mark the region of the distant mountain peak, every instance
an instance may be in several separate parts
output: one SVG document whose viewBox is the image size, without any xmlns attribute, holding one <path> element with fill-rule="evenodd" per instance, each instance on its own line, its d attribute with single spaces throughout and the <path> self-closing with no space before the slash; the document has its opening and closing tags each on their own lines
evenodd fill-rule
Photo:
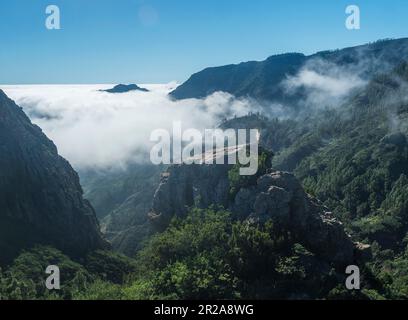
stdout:
<svg viewBox="0 0 408 320">
<path fill-rule="evenodd" d="M 137 91 L 148 92 L 149 90 L 138 86 L 135 84 L 127 84 L 129 85 L 123 84 L 119 84 L 110 89 L 103 90 L 99 90 L 101 91 L 111 93 L 123 93 L 133 91 Z"/>
</svg>

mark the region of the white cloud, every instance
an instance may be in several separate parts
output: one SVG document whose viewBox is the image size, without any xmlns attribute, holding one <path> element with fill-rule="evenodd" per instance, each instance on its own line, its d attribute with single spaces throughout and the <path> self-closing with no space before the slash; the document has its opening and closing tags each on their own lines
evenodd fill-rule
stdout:
<svg viewBox="0 0 408 320">
<path fill-rule="evenodd" d="M 191 99 L 179 101 L 172 101 L 168 96 L 168 92 L 175 88 L 176 84 L 172 83 L 165 85 L 140 85 L 147 88 L 151 92 L 131 92 L 120 94 L 113 94 L 97 91 L 114 85 L 49 85 L 1 86 L 5 93 L 24 109 L 34 123 L 40 126 L 49 138 L 53 140 L 57 146 L 61 155 L 68 159 L 76 169 L 120 167 L 131 161 L 139 161 L 146 159 L 151 146 L 149 141 L 150 133 L 155 129 L 161 128 L 171 130 L 173 121 L 181 121 L 184 129 L 193 128 L 201 130 L 214 127 L 219 123 L 220 118 L 226 115 L 245 115 L 254 108 L 249 101 L 234 98 L 226 93 L 216 93 L 204 99 Z"/>
<path fill-rule="evenodd" d="M 359 84 L 360 82 L 358 78 L 354 79 L 346 78 L 337 78 L 320 74 L 312 70 L 304 69 L 296 76 L 290 80 L 292 85 L 296 87 L 304 86 L 311 89 L 318 90 L 332 97 L 337 97 L 346 95 L 350 90 L 356 87 L 356 83 Z"/>
<path fill-rule="evenodd" d="M 343 67 L 337 65 L 320 59 L 314 59 L 309 62 L 294 76 L 288 77 L 282 84 L 291 95 L 301 90 L 306 94 L 306 104 L 315 108 L 330 106 L 336 106 L 355 89 L 362 88 L 367 82 L 361 78 L 362 69 L 357 67 L 353 68 Z"/>
</svg>

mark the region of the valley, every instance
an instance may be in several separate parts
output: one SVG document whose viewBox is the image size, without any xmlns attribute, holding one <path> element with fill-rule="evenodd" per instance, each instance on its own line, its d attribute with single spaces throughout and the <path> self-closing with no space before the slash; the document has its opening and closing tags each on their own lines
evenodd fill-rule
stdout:
<svg viewBox="0 0 408 320">
<path fill-rule="evenodd" d="M 40 104 L 30 106 L 28 97 L 18 97 L 23 104 L 21 108 L 0 92 L 0 178 L 0 298 L 23 299 L 397 299 L 408 299 L 408 39 L 395 39 L 306 56 L 297 52 L 273 56 L 262 62 L 250 62 L 202 70 L 175 89 L 169 85 L 158 93 L 154 87 L 147 86 L 146 92 L 127 92 L 113 95 L 95 90 L 80 93 L 79 97 L 91 97 L 99 103 L 89 108 L 91 114 L 98 109 L 102 125 L 110 134 L 103 137 L 112 142 L 132 131 L 118 130 L 108 119 L 146 118 L 145 107 L 162 106 L 149 116 L 154 125 L 145 127 L 142 121 L 127 123 L 147 137 L 156 124 L 166 127 L 179 117 L 200 128 L 255 129 L 259 131 L 258 170 L 254 176 L 240 176 L 240 164 L 196 164 L 154 165 L 149 162 L 143 138 L 116 151 L 121 157 L 103 163 L 76 157 L 77 153 L 70 153 L 79 176 L 40 129 L 29 120 L 24 111 L 59 140 L 58 149 L 69 151 L 56 124 L 68 114 L 55 100 L 51 112 L 59 111 L 59 117 L 37 117 Z M 43 270 L 50 264 L 60 265 L 66 287 L 60 292 L 48 292 L 42 284 Z M 347 290 L 345 268 L 357 264 L 361 273 L 361 290 Z M 93 141 L 91 154 L 112 155 L 110 144 Z M 104 101 L 112 105 L 106 117 L 102 112 Z M 82 131 L 73 125 L 67 132 L 75 136 Z M 75 122 L 65 121 L 65 128 Z M 114 110 L 126 115 L 118 117 Z"/>
</svg>

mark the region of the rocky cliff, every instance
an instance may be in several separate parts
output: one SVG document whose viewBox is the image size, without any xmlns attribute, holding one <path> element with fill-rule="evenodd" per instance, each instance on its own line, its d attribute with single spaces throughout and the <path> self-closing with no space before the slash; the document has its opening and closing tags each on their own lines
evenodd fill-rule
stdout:
<svg viewBox="0 0 408 320">
<path fill-rule="evenodd" d="M 7 262 L 23 249 L 38 244 L 50 244 L 73 256 L 79 256 L 93 249 L 106 247 L 106 243 L 101 236 L 93 208 L 82 196 L 82 191 L 77 174 L 66 160 L 59 156 L 55 145 L 44 134 L 39 127 L 33 125 L 21 109 L 0 90 L 0 262 Z"/>
<path fill-rule="evenodd" d="M 263 224 L 270 220 L 278 227 L 289 231 L 297 241 L 319 256 L 338 265 L 346 265 L 353 261 L 357 252 L 356 247 L 344 230 L 342 224 L 332 216 L 328 209 L 323 206 L 318 200 L 305 193 L 297 179 L 292 174 L 285 172 L 271 172 L 261 175 L 255 182 L 240 188 L 237 192 L 231 193 L 231 184 L 229 178 L 229 173 L 232 167 L 227 165 L 180 165 L 171 167 L 163 175 L 161 183 L 155 195 L 150 216 L 153 224 L 160 228 L 164 228 L 174 215 L 182 216 L 186 214 L 190 206 L 205 207 L 213 205 L 227 208 L 238 218 L 252 224 Z"/>
</svg>

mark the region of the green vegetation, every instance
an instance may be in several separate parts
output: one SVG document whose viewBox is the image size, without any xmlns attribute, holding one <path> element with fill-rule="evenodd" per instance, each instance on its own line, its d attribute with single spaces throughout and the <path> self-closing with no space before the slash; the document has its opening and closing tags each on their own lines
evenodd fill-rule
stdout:
<svg viewBox="0 0 408 320">
<path fill-rule="evenodd" d="M 376 77 L 363 92 L 359 93 L 340 109 L 324 110 L 315 115 L 307 124 L 298 123 L 297 136 L 294 143 L 281 148 L 273 164 L 275 168 L 294 171 L 295 175 L 301 180 L 306 191 L 323 201 L 343 223 L 354 239 L 372 245 L 373 258 L 367 266 L 376 282 L 378 291 L 386 298 L 405 298 L 408 286 L 406 279 L 408 263 L 407 255 L 408 233 L 408 150 L 407 129 L 408 109 L 403 84 L 408 80 L 408 64 L 403 64 L 391 74 Z M 372 291 L 368 296 L 378 298 Z"/>
<path fill-rule="evenodd" d="M 40 299 L 74 299 L 83 297 L 83 292 L 89 292 L 89 297 L 96 297 L 97 293 L 96 286 L 99 286 L 107 291 L 100 290 L 99 297 L 113 298 L 114 288 L 118 287 L 118 283 L 123 284 L 129 273 L 135 271 L 134 261 L 124 256 L 108 251 L 97 251 L 90 254 L 87 258 L 82 261 L 75 261 L 55 249 L 50 247 L 38 246 L 28 251 L 24 251 L 14 260 L 13 264 L 8 267 L 2 272 L 0 268 L 0 299 L 27 299 L 31 300 Z M 56 265 L 60 268 L 61 280 L 61 290 L 55 290 L 51 291 L 45 288 L 45 280 L 48 275 L 44 274 L 48 265 Z"/>
<path fill-rule="evenodd" d="M 258 158 L 258 169 L 256 175 L 249 175 L 245 176 L 240 174 L 240 170 L 241 166 L 239 163 L 235 164 L 228 172 L 228 176 L 230 184 L 230 195 L 233 199 L 241 188 L 244 188 L 255 184 L 258 178 L 266 173 L 269 168 L 271 167 L 272 153 L 264 149 L 260 148 Z"/>
<path fill-rule="evenodd" d="M 292 240 L 290 234 L 282 230 L 275 230 L 271 222 L 262 227 L 234 220 L 228 211 L 192 209 L 185 219 L 174 219 L 169 227 L 163 233 L 155 235 L 134 260 L 106 251 L 98 251 L 91 254 L 84 260 L 76 262 L 54 249 L 47 247 L 38 247 L 22 253 L 0 276 L 0 293 L 2 299 L 210 299 L 269 298 L 290 299 L 307 298 L 305 299 L 326 298 L 342 279 L 331 266 Z M 48 264 L 57 264 L 61 270 L 61 291 L 47 291 L 44 285 L 45 275 L 44 270 Z M 335 291 L 332 296 L 338 296 Z"/>
</svg>

